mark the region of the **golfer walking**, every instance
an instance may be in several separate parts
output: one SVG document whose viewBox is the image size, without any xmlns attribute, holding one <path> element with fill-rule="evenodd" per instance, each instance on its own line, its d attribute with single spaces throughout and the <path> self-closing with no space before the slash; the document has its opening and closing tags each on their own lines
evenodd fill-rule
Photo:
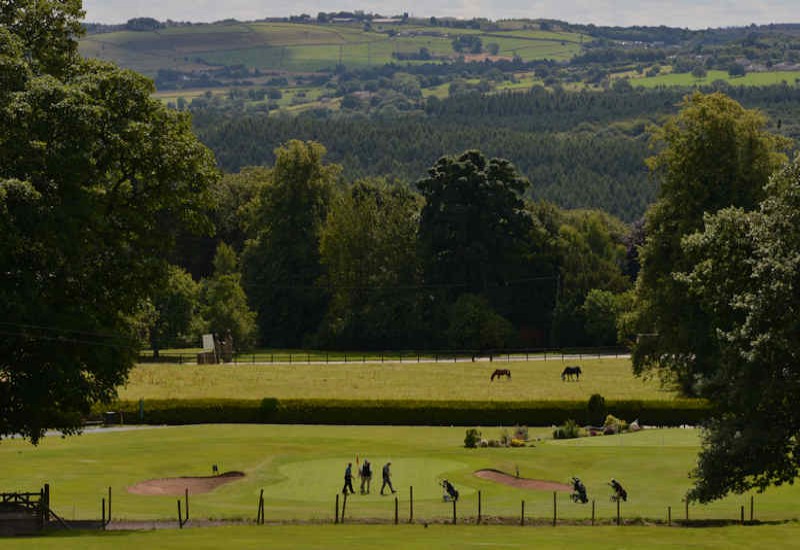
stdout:
<svg viewBox="0 0 800 550">
<path fill-rule="evenodd" d="M 348 494 L 348 489 L 350 494 L 354 494 L 355 492 L 353 488 L 352 481 L 352 463 L 348 463 L 344 476 L 344 484 L 342 492 L 344 495 Z"/>
<path fill-rule="evenodd" d="M 369 461 L 365 459 L 362 466 L 360 470 L 360 476 L 361 480 L 360 487 L 360 494 L 369 494 L 370 490 L 370 485 L 372 474 L 371 465 Z"/>
<path fill-rule="evenodd" d="M 396 492 L 393 487 L 391 481 L 391 474 L 390 470 L 391 462 L 387 462 L 382 469 L 382 476 L 383 482 L 381 490 L 381 495 L 384 495 L 384 489 L 388 486 L 392 494 Z"/>
</svg>

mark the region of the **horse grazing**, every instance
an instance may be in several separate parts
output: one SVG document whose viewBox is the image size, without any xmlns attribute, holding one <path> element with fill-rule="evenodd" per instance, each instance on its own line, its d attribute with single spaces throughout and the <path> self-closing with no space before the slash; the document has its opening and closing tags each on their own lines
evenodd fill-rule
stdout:
<svg viewBox="0 0 800 550">
<path fill-rule="evenodd" d="M 491 381 L 492 381 L 497 377 L 505 376 L 509 379 L 511 379 L 511 373 L 509 369 L 496 369 L 492 374 L 490 380 Z"/>
<path fill-rule="evenodd" d="M 567 366 L 562 372 L 561 377 L 563 381 L 568 380 L 572 380 L 574 376 L 578 382 L 582 373 L 580 366 Z"/>
</svg>

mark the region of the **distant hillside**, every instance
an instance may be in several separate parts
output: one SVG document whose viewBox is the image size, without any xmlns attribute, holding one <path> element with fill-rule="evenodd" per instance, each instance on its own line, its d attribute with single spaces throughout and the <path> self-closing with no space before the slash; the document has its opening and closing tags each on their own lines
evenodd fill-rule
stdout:
<svg viewBox="0 0 800 550">
<path fill-rule="evenodd" d="M 364 24 L 359 22 L 328 23 L 246 22 L 227 21 L 213 24 L 176 25 L 163 27 L 138 25 L 142 30 L 130 30 L 117 27 L 111 32 L 94 32 L 81 40 L 80 49 L 84 56 L 109 60 L 153 77 L 162 69 L 190 71 L 240 65 L 260 71 L 314 72 L 335 70 L 339 64 L 351 68 L 378 66 L 394 61 L 414 63 L 452 60 L 462 56 L 471 60 L 512 58 L 516 57 L 525 61 L 545 59 L 566 60 L 580 52 L 580 44 L 586 37 L 580 33 L 544 31 L 537 28 L 495 29 L 459 29 L 394 22 Z M 456 51 L 453 42 L 460 36 L 470 36 L 480 40 L 464 43 L 481 46 Z M 93 30 L 104 30 L 96 25 Z"/>
</svg>

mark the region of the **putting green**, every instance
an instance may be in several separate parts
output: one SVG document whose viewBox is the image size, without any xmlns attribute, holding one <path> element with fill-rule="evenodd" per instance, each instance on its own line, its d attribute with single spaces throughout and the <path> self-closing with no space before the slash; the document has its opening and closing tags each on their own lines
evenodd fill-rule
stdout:
<svg viewBox="0 0 800 550">
<path fill-rule="evenodd" d="M 356 474 L 355 459 L 341 458 L 343 459 L 324 459 L 296 462 L 281 466 L 278 472 L 287 479 L 268 487 L 269 496 L 278 499 L 329 502 L 334 494 L 342 489 L 344 478 L 344 471 L 348 461 L 353 462 L 353 485 L 358 494 L 361 481 Z M 443 491 L 439 485 L 440 480 L 468 469 L 468 465 L 462 462 L 432 458 L 404 457 L 392 460 L 391 469 L 393 486 L 398 491 L 398 495 L 405 497 L 409 486 L 414 486 L 414 497 L 420 499 L 435 499 L 441 497 Z M 374 501 L 382 499 L 380 492 L 382 482 L 381 469 L 385 461 L 376 459 L 372 462 L 373 475 L 370 495 L 356 494 L 354 498 L 364 501 Z M 458 488 L 461 494 L 466 495 L 476 492 L 472 487 Z"/>
</svg>

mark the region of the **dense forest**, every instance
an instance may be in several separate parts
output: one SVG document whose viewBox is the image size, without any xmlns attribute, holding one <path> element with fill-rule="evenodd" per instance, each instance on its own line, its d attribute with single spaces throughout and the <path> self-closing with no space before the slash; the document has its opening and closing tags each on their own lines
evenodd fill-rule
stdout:
<svg viewBox="0 0 800 550">
<path fill-rule="evenodd" d="M 526 192 L 528 197 L 548 200 L 563 208 L 599 208 L 629 222 L 639 219 L 654 198 L 658 187 L 649 179 L 644 160 L 648 155 L 647 127 L 676 112 L 685 91 L 673 89 L 646 90 L 614 89 L 603 92 L 569 92 L 538 87 L 528 92 L 490 95 L 470 94 L 443 99 L 431 98 L 418 108 L 405 111 L 383 109 L 366 112 L 356 109 L 334 113 L 326 111 L 274 116 L 237 111 L 228 104 L 199 103 L 192 108 L 195 128 L 202 140 L 213 150 L 222 169 L 235 172 L 244 167 L 274 163 L 274 149 L 290 139 L 315 140 L 327 147 L 329 160 L 341 164 L 347 177 L 384 176 L 411 183 L 424 176 L 428 167 L 440 157 L 476 147 L 487 155 L 510 159 L 532 184 Z M 798 138 L 800 127 L 792 121 L 800 120 L 800 89 L 790 86 L 725 88 L 727 93 L 748 107 L 756 107 L 772 115 L 772 125 L 783 134 Z"/>
</svg>

